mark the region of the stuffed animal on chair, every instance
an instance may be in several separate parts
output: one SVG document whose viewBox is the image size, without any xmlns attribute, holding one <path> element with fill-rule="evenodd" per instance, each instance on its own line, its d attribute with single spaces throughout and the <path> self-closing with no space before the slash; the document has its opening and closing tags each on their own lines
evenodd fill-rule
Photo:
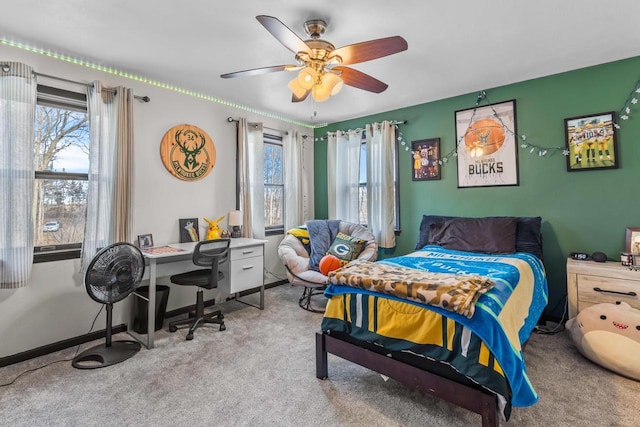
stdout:
<svg viewBox="0 0 640 427">
<path fill-rule="evenodd" d="M 635 309 L 625 302 L 617 302 L 616 304 L 606 303 L 597 304 L 580 311 L 577 316 L 567 321 L 566 325 L 577 348 L 585 357 L 602 366 L 621 375 L 640 381 L 640 310 Z"/>
<path fill-rule="evenodd" d="M 219 222 L 224 219 L 224 215 L 215 220 L 216 221 L 211 221 L 206 218 L 203 219 L 209 224 L 209 226 L 205 236 L 205 240 L 209 240 L 220 239 L 221 237 L 221 230 L 219 226 Z"/>
</svg>

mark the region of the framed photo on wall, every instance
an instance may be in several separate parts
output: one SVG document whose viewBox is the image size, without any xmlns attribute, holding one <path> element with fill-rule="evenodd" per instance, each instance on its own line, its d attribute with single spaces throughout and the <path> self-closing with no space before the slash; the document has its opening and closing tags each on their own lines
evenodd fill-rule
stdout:
<svg viewBox="0 0 640 427">
<path fill-rule="evenodd" d="M 411 145 L 412 155 L 412 181 L 438 180 L 441 179 L 441 165 L 439 164 L 440 156 L 440 138 L 427 139 L 412 141 Z"/>
<path fill-rule="evenodd" d="M 184 219 L 179 219 L 179 227 L 180 243 L 191 242 L 196 242 L 200 240 L 199 235 L 199 231 L 198 218 L 188 218 Z"/>
<path fill-rule="evenodd" d="M 569 153 L 566 157 L 568 172 L 618 168 L 617 143 L 617 136 L 614 124 L 615 120 L 615 111 L 564 119 L 566 148 Z"/>
<path fill-rule="evenodd" d="M 455 111 L 455 119 L 457 150 L 457 162 L 458 188 L 501 186 L 519 186 L 517 140 L 515 99 L 503 102 L 464 110 Z"/>
</svg>

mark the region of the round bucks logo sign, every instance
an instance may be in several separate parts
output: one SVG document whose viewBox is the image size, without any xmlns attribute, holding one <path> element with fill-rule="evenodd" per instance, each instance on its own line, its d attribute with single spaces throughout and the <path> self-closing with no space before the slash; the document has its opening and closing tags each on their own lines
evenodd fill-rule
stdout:
<svg viewBox="0 0 640 427">
<path fill-rule="evenodd" d="M 160 151 L 162 161 L 165 167 L 171 174 L 180 179 L 188 181 L 193 181 L 203 178 L 211 171 L 214 166 L 216 158 L 215 146 L 207 133 L 201 129 L 193 125 L 183 124 L 174 127 L 168 130 L 163 137 L 161 142 Z"/>
</svg>

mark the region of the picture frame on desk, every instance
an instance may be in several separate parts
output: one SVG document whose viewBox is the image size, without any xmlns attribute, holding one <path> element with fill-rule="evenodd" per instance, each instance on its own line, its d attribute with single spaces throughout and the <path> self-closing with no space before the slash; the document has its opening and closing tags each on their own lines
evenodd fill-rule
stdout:
<svg viewBox="0 0 640 427">
<path fill-rule="evenodd" d="M 636 256 L 640 255 L 640 228 L 634 227 L 627 227 L 626 230 L 625 248 L 625 252 Z"/>
<path fill-rule="evenodd" d="M 144 249 L 149 248 L 154 246 L 152 234 L 141 234 L 143 235 L 138 235 L 138 246 L 140 249 Z"/>
<path fill-rule="evenodd" d="M 200 240 L 199 235 L 199 231 L 198 218 L 184 218 L 179 220 L 179 229 L 180 243 L 192 242 L 196 242 Z"/>
</svg>

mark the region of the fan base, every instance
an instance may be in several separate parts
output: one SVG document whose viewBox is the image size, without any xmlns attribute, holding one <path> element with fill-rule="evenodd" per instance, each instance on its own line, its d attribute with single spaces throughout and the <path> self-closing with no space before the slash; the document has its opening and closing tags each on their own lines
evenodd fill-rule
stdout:
<svg viewBox="0 0 640 427">
<path fill-rule="evenodd" d="M 119 363 L 135 355 L 141 348 L 141 344 L 136 341 L 113 341 L 110 347 L 105 344 L 95 346 L 84 351 L 73 359 L 72 366 L 78 369 L 94 369 L 108 366 Z"/>
</svg>

